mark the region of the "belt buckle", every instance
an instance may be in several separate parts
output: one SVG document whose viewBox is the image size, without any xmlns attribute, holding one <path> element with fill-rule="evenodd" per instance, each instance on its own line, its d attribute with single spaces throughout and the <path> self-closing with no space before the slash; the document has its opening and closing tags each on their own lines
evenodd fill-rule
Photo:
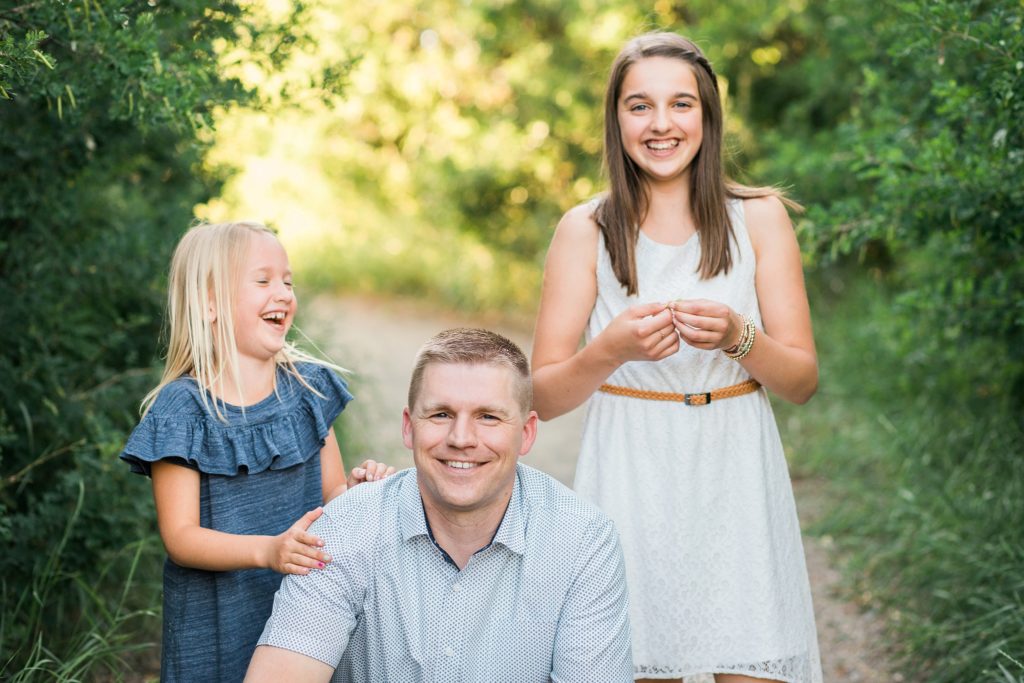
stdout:
<svg viewBox="0 0 1024 683">
<path fill-rule="evenodd" d="M 684 394 L 684 404 L 688 406 L 698 406 L 710 404 L 711 400 L 711 392 L 700 392 L 698 393 L 688 393 Z M 701 397 L 705 398 L 703 402 L 695 402 L 693 400 Z"/>
</svg>

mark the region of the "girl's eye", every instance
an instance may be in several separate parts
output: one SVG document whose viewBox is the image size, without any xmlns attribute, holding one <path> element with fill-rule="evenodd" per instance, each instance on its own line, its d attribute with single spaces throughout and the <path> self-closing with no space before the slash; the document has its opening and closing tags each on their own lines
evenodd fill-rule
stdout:
<svg viewBox="0 0 1024 683">
<path fill-rule="evenodd" d="M 645 104 L 636 104 L 631 107 L 629 111 L 637 112 L 646 111 L 649 107 Z"/>
<path fill-rule="evenodd" d="M 291 281 L 285 281 L 284 283 L 286 287 L 292 288 L 293 286 L 293 282 Z"/>
</svg>

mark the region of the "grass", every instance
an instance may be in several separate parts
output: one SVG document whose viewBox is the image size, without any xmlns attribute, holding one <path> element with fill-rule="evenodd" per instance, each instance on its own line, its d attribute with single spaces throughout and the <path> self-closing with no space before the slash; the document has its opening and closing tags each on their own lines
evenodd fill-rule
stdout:
<svg viewBox="0 0 1024 683">
<path fill-rule="evenodd" d="M 998 380 L 998 364 L 979 346 L 964 348 L 960 359 L 971 365 L 943 366 L 915 353 L 915 340 L 907 337 L 905 322 L 880 283 L 835 272 L 818 274 L 811 287 L 821 371 L 820 394 L 805 407 L 778 406 L 777 412 L 795 475 L 812 475 L 827 479 L 831 508 L 814 531 L 833 536 L 840 551 L 851 599 L 880 608 L 888 620 L 894 658 L 907 679 L 940 683 L 959 681 L 1024 681 L 1024 464 L 1024 443 L 1019 408 L 988 389 Z"/>
<path fill-rule="evenodd" d="M 145 653 L 155 645 L 144 640 L 159 626 L 153 605 L 157 598 L 152 590 L 140 590 L 139 575 L 152 573 L 150 562 L 155 555 L 148 540 L 137 541 L 114 556 L 93 576 L 65 571 L 62 566 L 68 540 L 79 519 L 85 497 L 85 486 L 80 481 L 78 498 L 60 540 L 34 573 L 31 585 L 18 596 L 8 596 L 6 580 L 2 586 L 4 609 L 0 622 L 0 680 L 21 683 L 37 681 L 67 682 L 89 680 L 121 680 L 127 667 L 126 659 Z"/>
</svg>

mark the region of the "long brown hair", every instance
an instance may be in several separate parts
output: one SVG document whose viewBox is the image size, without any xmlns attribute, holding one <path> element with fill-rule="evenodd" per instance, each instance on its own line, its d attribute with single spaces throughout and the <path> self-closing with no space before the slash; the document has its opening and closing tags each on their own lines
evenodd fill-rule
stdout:
<svg viewBox="0 0 1024 683">
<path fill-rule="evenodd" d="M 697 46 L 689 40 L 671 32 L 653 32 L 636 37 L 626 44 L 613 63 L 606 90 L 604 113 L 604 161 L 610 189 L 595 211 L 594 218 L 602 230 L 614 273 L 629 295 L 635 295 L 638 290 L 635 251 L 639 230 L 649 207 L 649 190 L 642 171 L 624 150 L 618 118 L 618 106 L 623 82 L 630 68 L 640 60 L 652 57 L 675 58 L 690 65 L 697 81 L 702 113 L 703 141 L 691 164 L 690 183 L 690 204 L 696 229 L 700 237 L 701 253 L 698 269 L 702 278 L 707 279 L 729 271 L 732 265 L 731 243 L 733 231 L 726 205 L 727 198 L 777 196 L 791 208 L 799 210 L 799 205 L 785 198 L 779 189 L 772 187 L 748 187 L 733 182 L 725 176 L 722 161 L 723 133 L 723 113 L 717 78 L 710 63 Z"/>
</svg>

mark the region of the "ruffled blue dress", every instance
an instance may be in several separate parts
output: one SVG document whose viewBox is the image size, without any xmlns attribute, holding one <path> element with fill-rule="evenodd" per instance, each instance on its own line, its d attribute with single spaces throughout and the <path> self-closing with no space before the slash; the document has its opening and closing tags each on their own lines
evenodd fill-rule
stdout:
<svg viewBox="0 0 1024 683">
<path fill-rule="evenodd" d="M 152 462 L 165 459 L 200 472 L 200 523 L 204 527 L 233 534 L 277 535 L 287 529 L 305 513 L 323 503 L 319 454 L 332 423 L 352 398 L 344 381 L 331 369 L 308 362 L 297 365 L 302 376 L 326 398 L 318 397 L 284 369 L 277 369 L 277 393 L 245 409 L 226 405 L 224 422 L 204 408 L 196 381 L 185 376 L 165 386 L 148 412 L 131 434 L 120 457 L 131 465 L 132 471 L 149 476 Z M 274 595 L 283 576 L 267 569 L 213 572 L 180 567 L 168 558 L 164 568 L 162 682 L 242 681 L 264 624 L 271 613 Z"/>
</svg>

